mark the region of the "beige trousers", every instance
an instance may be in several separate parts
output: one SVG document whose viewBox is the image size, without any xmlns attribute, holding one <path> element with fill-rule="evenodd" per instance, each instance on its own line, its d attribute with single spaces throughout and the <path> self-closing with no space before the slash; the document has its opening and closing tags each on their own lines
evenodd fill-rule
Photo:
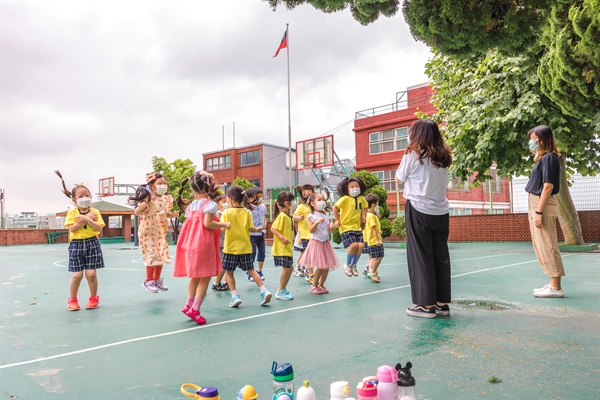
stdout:
<svg viewBox="0 0 600 400">
<path fill-rule="evenodd" d="M 540 264 L 545 273 L 552 278 L 561 277 L 565 275 L 562 259 L 558 246 L 558 241 L 556 227 L 556 222 L 558 218 L 558 204 L 554 196 L 551 196 L 546 205 L 542 219 L 542 228 L 540 229 L 535 226 L 535 212 L 539 203 L 540 197 L 535 195 L 529 194 L 528 199 L 528 214 L 531 237 L 535 253 Z"/>
</svg>

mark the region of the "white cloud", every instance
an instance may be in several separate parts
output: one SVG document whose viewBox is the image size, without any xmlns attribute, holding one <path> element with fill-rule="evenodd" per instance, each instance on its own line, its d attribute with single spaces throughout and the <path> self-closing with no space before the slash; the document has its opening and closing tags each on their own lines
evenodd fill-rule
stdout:
<svg viewBox="0 0 600 400">
<path fill-rule="evenodd" d="M 2 50 L 2 159 L 0 186 L 5 190 L 7 211 L 12 214 L 22 211 L 52 213 L 65 209 L 69 200 L 60 193 L 60 182 L 52 171 L 60 168 L 69 184 L 83 181 L 96 191 L 98 179 L 114 175 L 117 183 L 138 183 L 149 170 L 152 155 L 168 159 L 189 158 L 198 166 L 202 165 L 202 153 L 222 148 L 221 129 L 225 125 L 225 147 L 232 146 L 232 122 L 236 122 L 236 146 L 264 142 L 287 146 L 287 94 L 286 51 L 272 59 L 288 22 L 290 26 L 290 57 L 293 142 L 318 136 L 353 119 L 355 111 L 395 102 L 395 92 L 425 81 L 424 64 L 430 54 L 427 48 L 413 40 L 401 14 L 365 27 L 353 20 L 349 12 L 325 14 L 306 6 L 273 12 L 264 1 L 174 1 L 146 2 L 125 0 L 121 1 L 63 1 L 3 3 L 1 40 Z M 336 150 L 341 157 L 354 157 L 353 126 L 351 122 L 336 133 Z"/>
</svg>

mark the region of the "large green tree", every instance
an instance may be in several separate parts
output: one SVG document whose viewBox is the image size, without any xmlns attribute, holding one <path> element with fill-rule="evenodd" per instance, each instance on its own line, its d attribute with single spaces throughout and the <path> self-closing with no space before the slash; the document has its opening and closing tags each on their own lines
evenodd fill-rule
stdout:
<svg viewBox="0 0 600 400">
<path fill-rule="evenodd" d="M 543 31 L 541 42 L 547 49 L 541 59 L 538 71 L 541 81 L 542 91 L 567 114 L 600 126 L 600 0 L 571 1 L 561 0 L 556 0 L 552 6 L 549 19 Z"/>
<path fill-rule="evenodd" d="M 497 164 L 498 175 L 509 177 L 513 175 L 527 174 L 533 166 L 533 160 L 527 148 L 527 132 L 536 125 L 546 124 L 552 128 L 561 154 L 561 190 L 557 198 L 560 208 L 561 220 L 566 242 L 570 244 L 583 244 L 578 217 L 569 193 L 567 175 L 575 170 L 585 175 L 595 174 L 600 168 L 600 139 L 592 126 L 582 123 L 580 119 L 566 115 L 541 92 L 537 72 L 537 60 L 540 52 L 531 51 L 527 56 L 509 56 L 490 50 L 487 54 L 464 57 L 445 56 L 438 53 L 427 64 L 427 71 L 436 89 L 432 101 L 440 111 L 433 118 L 442 123 L 446 138 L 453 151 L 453 172 L 466 182 L 473 173 L 477 173 L 477 179 L 482 182 L 490 177 L 489 172 L 491 164 Z"/>
<path fill-rule="evenodd" d="M 410 26 L 411 32 L 415 38 L 446 54 L 467 55 L 476 52 L 485 52 L 490 48 L 497 48 L 513 52 L 522 50 L 530 45 L 534 41 L 538 28 L 543 24 L 544 18 L 542 11 L 546 9 L 550 0 L 405 0 L 402 7 L 405 19 Z"/>
<path fill-rule="evenodd" d="M 178 197 L 181 186 L 181 182 L 186 178 L 190 177 L 196 171 L 196 167 L 190 159 L 177 159 L 170 163 L 165 158 L 155 156 L 151 158 L 152 171 L 162 173 L 165 177 L 168 183 L 168 194 L 172 195 L 175 200 Z M 184 219 L 181 215 L 180 218 L 173 218 L 171 222 L 175 235 L 174 240 L 177 241 L 179 232 L 180 220 Z M 192 197 L 189 185 L 185 186 L 181 197 L 189 199 Z M 181 211 L 176 202 L 174 202 L 172 211 Z"/>
<path fill-rule="evenodd" d="M 281 5 L 285 5 L 288 9 L 292 9 L 301 4 L 309 4 L 318 9 L 327 13 L 331 13 L 350 9 L 354 19 L 363 25 L 367 25 L 375 21 L 381 16 L 391 17 L 396 14 L 399 8 L 399 0 L 262 0 L 267 2 L 274 10 Z"/>
</svg>

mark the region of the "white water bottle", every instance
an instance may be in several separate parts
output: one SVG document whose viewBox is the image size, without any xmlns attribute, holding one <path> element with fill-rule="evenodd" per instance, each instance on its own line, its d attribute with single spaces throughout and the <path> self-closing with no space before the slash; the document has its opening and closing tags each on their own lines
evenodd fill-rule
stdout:
<svg viewBox="0 0 600 400">
<path fill-rule="evenodd" d="M 347 396 L 350 392 L 350 389 L 347 381 L 337 381 L 330 384 L 330 400 L 346 400 Z"/>
</svg>

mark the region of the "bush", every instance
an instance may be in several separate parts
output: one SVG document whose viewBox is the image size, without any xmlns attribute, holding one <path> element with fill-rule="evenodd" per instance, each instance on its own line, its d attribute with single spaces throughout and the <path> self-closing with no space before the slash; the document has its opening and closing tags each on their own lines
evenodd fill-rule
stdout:
<svg viewBox="0 0 600 400">
<path fill-rule="evenodd" d="M 386 218 L 381 218 L 380 222 L 381 226 L 381 232 L 382 238 L 389 237 L 392 233 L 392 225 L 388 219 Z"/>
<path fill-rule="evenodd" d="M 406 216 L 402 215 L 393 220 L 391 226 L 391 232 L 397 236 L 399 240 L 405 239 L 406 237 L 406 226 L 405 217 Z"/>
<path fill-rule="evenodd" d="M 342 242 L 342 240 L 339 228 L 337 228 L 333 231 L 332 238 L 333 242 L 337 244 L 343 243 Z"/>
</svg>

